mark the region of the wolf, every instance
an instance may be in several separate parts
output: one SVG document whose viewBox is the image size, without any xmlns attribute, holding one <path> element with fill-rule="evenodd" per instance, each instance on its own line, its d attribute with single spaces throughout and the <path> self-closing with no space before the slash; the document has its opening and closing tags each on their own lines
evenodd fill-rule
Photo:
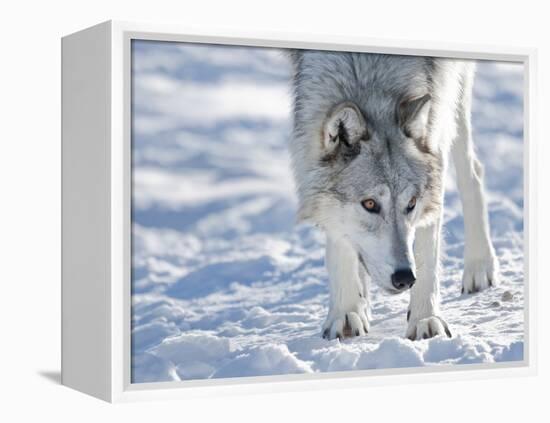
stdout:
<svg viewBox="0 0 550 423">
<path fill-rule="evenodd" d="M 475 63 L 470 61 L 430 57 L 327 51 L 293 50 L 287 53 L 292 63 L 293 123 L 290 151 L 298 198 L 298 220 L 311 222 L 326 232 L 326 264 L 329 282 L 329 310 L 321 332 L 325 339 L 340 339 L 365 335 L 370 331 L 369 288 L 372 281 L 393 295 L 408 290 L 410 295 L 405 336 L 412 340 L 452 335 L 439 307 L 439 267 L 445 176 L 451 157 L 454 163 L 463 210 L 465 227 L 464 270 L 462 278 L 462 293 L 471 294 L 499 283 L 498 263 L 490 237 L 487 206 L 483 186 L 483 169 L 474 151 L 470 116 Z"/>
</svg>

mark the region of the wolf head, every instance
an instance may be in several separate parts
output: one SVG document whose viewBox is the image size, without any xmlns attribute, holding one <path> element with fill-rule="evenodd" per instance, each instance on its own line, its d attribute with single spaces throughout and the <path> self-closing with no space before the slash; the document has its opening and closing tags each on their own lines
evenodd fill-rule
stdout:
<svg viewBox="0 0 550 423">
<path fill-rule="evenodd" d="M 388 291 L 399 292 L 412 286 L 415 279 L 416 265 L 413 253 L 414 236 L 417 228 L 434 222 L 439 216 L 442 199 L 441 179 L 443 166 L 441 156 L 430 142 L 429 133 L 434 101 L 431 96 L 429 66 L 425 59 L 394 56 L 342 53 L 294 52 L 294 138 L 291 145 L 294 172 L 299 195 L 299 218 L 316 224 L 332 235 L 347 238 L 357 250 L 360 260 L 373 280 Z"/>
</svg>

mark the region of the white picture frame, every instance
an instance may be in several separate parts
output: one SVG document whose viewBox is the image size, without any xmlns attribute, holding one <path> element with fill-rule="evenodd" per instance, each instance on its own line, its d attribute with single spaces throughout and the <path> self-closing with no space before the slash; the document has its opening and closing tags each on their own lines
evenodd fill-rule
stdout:
<svg viewBox="0 0 550 423">
<path fill-rule="evenodd" d="M 224 394 L 306 390 L 370 385 L 411 383 L 529 375 L 536 374 L 536 284 L 534 247 L 536 234 L 529 229 L 536 224 L 535 208 L 536 173 L 534 156 L 536 145 L 533 135 L 535 112 L 536 51 L 532 49 L 364 38 L 254 32 L 240 32 L 109 21 L 62 38 L 62 356 L 62 384 L 110 402 L 176 398 Z M 130 214 L 131 192 L 130 139 L 130 44 L 132 39 L 347 51 L 433 56 L 518 62 L 525 66 L 524 106 L 525 278 L 525 339 L 524 360 L 519 362 L 405 369 L 391 369 L 175 382 L 130 384 L 130 377 Z"/>
</svg>

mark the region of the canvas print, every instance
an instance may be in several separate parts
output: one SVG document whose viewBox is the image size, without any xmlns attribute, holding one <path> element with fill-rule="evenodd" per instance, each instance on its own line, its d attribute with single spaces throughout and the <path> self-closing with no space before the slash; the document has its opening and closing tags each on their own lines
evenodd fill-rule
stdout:
<svg viewBox="0 0 550 423">
<path fill-rule="evenodd" d="M 524 359 L 524 252 L 523 125 L 524 71 L 523 64 L 430 57 L 265 48 L 135 40 L 131 41 L 132 174 L 131 381 L 136 383 L 423 367 L 465 368 L 474 363 L 518 362 Z"/>
</svg>

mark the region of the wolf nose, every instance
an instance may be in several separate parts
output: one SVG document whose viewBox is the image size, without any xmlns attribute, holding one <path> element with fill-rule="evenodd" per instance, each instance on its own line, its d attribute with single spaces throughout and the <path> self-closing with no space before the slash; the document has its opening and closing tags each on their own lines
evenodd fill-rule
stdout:
<svg viewBox="0 0 550 423">
<path fill-rule="evenodd" d="M 394 272 L 391 277 L 392 284 L 396 289 L 400 290 L 407 289 L 411 288 L 414 284 L 416 280 L 415 276 L 409 267 L 406 269 L 400 269 Z"/>
</svg>

